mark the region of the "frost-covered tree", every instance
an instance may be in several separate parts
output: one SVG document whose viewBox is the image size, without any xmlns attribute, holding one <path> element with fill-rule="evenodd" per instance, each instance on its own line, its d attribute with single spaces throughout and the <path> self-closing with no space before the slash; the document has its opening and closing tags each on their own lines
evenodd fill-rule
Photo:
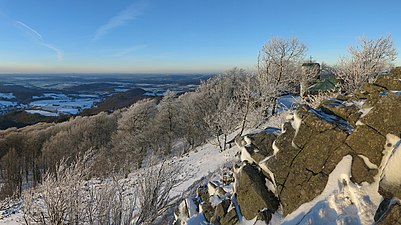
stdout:
<svg viewBox="0 0 401 225">
<path fill-rule="evenodd" d="M 115 170 L 123 169 L 123 168 L 129 171 L 130 167 L 139 168 L 146 153 L 151 144 L 150 142 L 153 136 L 148 132 L 153 120 L 157 113 L 157 104 L 156 100 L 145 99 L 138 102 L 133 105 L 124 112 L 123 111 L 121 117 L 118 121 L 118 126 L 117 131 L 112 138 L 112 143 L 113 147 L 109 154 L 107 154 L 110 161 Z"/>
<path fill-rule="evenodd" d="M 286 39 L 280 37 L 271 39 L 261 48 L 263 49 L 259 52 L 257 68 L 258 78 L 260 83 L 262 103 L 262 107 L 266 107 L 271 104 L 271 113 L 273 116 L 276 112 L 276 101 L 279 96 L 286 92 L 294 91 L 300 80 L 299 74 L 301 74 L 300 67 L 301 61 L 302 61 L 306 51 L 306 46 L 294 37 Z"/>
<path fill-rule="evenodd" d="M 178 100 L 179 100 L 182 122 L 181 127 L 183 140 L 185 141 L 184 152 L 185 152 L 198 146 L 204 142 L 209 136 L 207 130 L 207 123 L 206 125 L 203 118 L 205 110 L 202 105 L 202 93 L 198 92 L 189 92 L 180 96 Z"/>
<path fill-rule="evenodd" d="M 243 117 L 241 110 L 246 104 L 243 101 L 242 95 L 243 93 L 241 89 L 245 76 L 245 72 L 241 69 L 235 68 L 226 72 L 211 79 L 210 79 L 199 87 L 199 92 L 202 93 L 202 106 L 205 110 L 204 111 L 203 119 L 207 125 L 208 131 L 214 136 L 221 151 L 223 151 L 226 147 L 227 135 L 238 127 Z"/>
<path fill-rule="evenodd" d="M 369 39 L 364 36 L 360 38 L 356 46 L 353 46 L 348 49 L 348 56 L 341 58 L 336 70 L 336 73 L 339 78 L 343 80 L 343 84 L 341 88 L 343 92 L 350 93 L 360 88 L 364 82 L 368 81 L 369 77 L 375 75 L 380 72 L 383 72 L 391 67 L 397 56 L 397 52 L 390 34 L 384 37 L 382 36 L 376 39 Z"/>
<path fill-rule="evenodd" d="M 182 133 L 181 124 L 182 126 L 182 119 L 181 115 L 179 102 L 176 97 L 178 97 L 176 93 L 172 91 L 167 91 L 162 99 L 158 105 L 158 111 L 155 117 L 151 131 L 153 135 L 153 150 L 160 152 L 165 151 L 168 155 L 172 152 L 175 141 L 181 137 Z"/>
</svg>

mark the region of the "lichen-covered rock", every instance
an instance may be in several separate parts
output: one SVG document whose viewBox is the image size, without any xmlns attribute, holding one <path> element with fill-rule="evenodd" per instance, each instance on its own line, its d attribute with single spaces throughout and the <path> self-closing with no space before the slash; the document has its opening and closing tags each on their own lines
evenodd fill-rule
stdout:
<svg viewBox="0 0 401 225">
<path fill-rule="evenodd" d="M 201 202 L 199 206 L 200 210 L 204 215 L 207 221 L 211 221 L 211 219 L 214 214 L 214 209 L 210 203 L 211 202 Z"/>
<path fill-rule="evenodd" d="M 253 159 L 258 163 L 267 157 L 272 155 L 274 151 L 272 145 L 275 140 L 278 137 L 273 133 L 260 132 L 260 133 L 253 134 L 247 135 L 247 138 L 251 140 L 251 145 L 247 148 L 248 152 L 252 158 Z"/>
<path fill-rule="evenodd" d="M 209 194 L 207 186 L 201 186 L 197 189 L 197 193 L 199 197 L 201 202 L 199 206 L 200 210 L 204 215 L 207 220 L 210 221 L 210 220 L 214 214 L 214 209 L 210 202 L 210 194 Z"/>
<path fill-rule="evenodd" d="M 249 164 L 246 164 L 240 168 L 236 177 L 236 186 L 235 188 L 237 196 L 237 200 L 241 210 L 242 215 L 248 220 L 253 219 L 258 216 L 259 212 L 264 209 L 268 209 L 272 212 L 275 212 L 278 208 L 279 204 L 278 200 L 274 194 L 269 190 L 267 188 L 265 184 L 266 183 L 265 178 L 262 173 Z"/>
<path fill-rule="evenodd" d="M 362 126 L 358 126 L 352 134 L 347 137 L 346 143 L 352 150 L 354 153 L 362 155 L 368 157 L 371 162 L 376 165 L 380 165 L 382 158 L 382 153 L 386 141 L 385 137 L 373 129 L 365 125 L 360 125 Z"/>
<path fill-rule="evenodd" d="M 325 101 L 320 108 L 323 112 L 325 112 L 329 114 L 333 114 L 347 121 L 354 126 L 355 126 L 357 121 L 360 117 L 362 114 L 357 107 L 353 104 L 349 105 L 345 104 L 343 104 L 344 102 L 343 101 L 335 100 L 328 100 L 330 101 Z"/>
<path fill-rule="evenodd" d="M 297 132 L 291 127 L 287 125 L 284 126 L 286 132 L 277 138 L 275 143 L 279 151 L 270 159 L 265 163 L 269 170 L 274 173 L 277 189 L 283 209 L 285 215 L 292 212 L 304 203 L 310 201 L 322 192 L 328 180 L 328 176 L 338 163 L 350 150 L 343 144 L 347 138 L 348 134 L 343 128 L 345 121 L 333 115 L 327 115 L 322 112 L 303 106 L 298 109 L 295 116 L 298 130 Z M 343 123 L 338 125 L 337 121 Z"/>
<path fill-rule="evenodd" d="M 278 190 L 280 191 L 286 180 L 288 176 L 289 172 L 291 168 L 292 159 L 294 159 L 301 149 L 293 147 L 292 143 L 295 133 L 295 131 L 290 122 L 286 122 L 283 126 L 284 133 L 277 137 L 275 144 L 279 151 L 278 151 L 276 155 L 266 162 L 266 165 L 274 174 Z"/>
<path fill-rule="evenodd" d="M 238 224 L 239 220 L 236 212 L 234 207 L 232 207 L 232 204 L 230 200 L 226 199 L 227 200 L 223 200 L 220 204 L 216 206 L 214 215 L 213 216 L 210 221 L 212 224 L 216 225 L 220 224 L 221 225 L 233 225 Z"/>
<path fill-rule="evenodd" d="M 316 174 L 322 171 L 328 159 L 339 146 L 344 142 L 347 137 L 347 134 L 339 129 L 331 129 L 313 136 L 294 160 L 292 167 L 299 166 L 304 168 Z M 299 133 L 298 135 L 303 135 Z"/>
<path fill-rule="evenodd" d="M 239 221 L 237 213 L 235 209 L 236 208 L 231 208 L 224 217 L 220 220 L 220 224 L 223 225 L 234 225 L 239 224 Z"/>
<path fill-rule="evenodd" d="M 374 176 L 377 174 L 378 170 L 376 169 L 372 169 L 367 166 L 364 161 L 361 157 L 357 155 L 353 155 L 353 159 L 351 169 L 351 176 L 352 174 L 351 180 L 356 183 L 361 184 L 362 182 L 366 182 L 370 183 L 374 182 Z"/>
<path fill-rule="evenodd" d="M 384 136 L 390 133 L 399 136 L 401 135 L 401 94 L 388 93 L 387 96 L 381 97 L 374 107 L 366 116 L 362 118 L 362 122 L 367 125 L 378 131 L 382 135 Z"/>
<path fill-rule="evenodd" d="M 387 74 L 383 75 L 379 75 L 376 80 L 375 83 L 375 84 L 385 88 L 389 90 L 401 90 L 401 81 L 400 79 L 395 77 L 391 74 Z"/>
</svg>

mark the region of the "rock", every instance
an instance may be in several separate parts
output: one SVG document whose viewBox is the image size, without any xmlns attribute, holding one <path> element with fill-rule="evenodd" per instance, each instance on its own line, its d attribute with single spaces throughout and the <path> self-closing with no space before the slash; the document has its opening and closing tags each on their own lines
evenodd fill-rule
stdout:
<svg viewBox="0 0 401 225">
<path fill-rule="evenodd" d="M 395 203 L 395 204 L 390 205 L 387 210 L 382 214 L 384 215 L 377 214 L 375 215 L 375 219 L 376 225 L 401 225 L 401 206 L 399 203 Z"/>
<path fill-rule="evenodd" d="M 239 221 L 237 213 L 235 209 L 236 208 L 231 208 L 224 217 L 220 220 L 220 224 L 223 225 L 234 225 L 239 224 Z"/>
<path fill-rule="evenodd" d="M 217 187 L 215 194 L 216 195 L 222 198 L 223 197 L 227 194 L 222 187 L 218 186 L 220 187 Z"/>
<path fill-rule="evenodd" d="M 186 224 L 186 220 L 189 218 L 189 214 L 187 206 L 185 199 L 184 201 L 182 201 L 175 211 L 174 213 L 175 217 L 174 225 L 182 225 Z"/>
<path fill-rule="evenodd" d="M 238 224 L 239 220 L 236 212 L 234 207 L 231 207 L 231 210 L 229 210 L 231 205 L 232 204 L 230 200 L 226 199 L 227 200 L 223 200 L 220 204 L 216 206 L 215 213 L 211 219 L 210 222 L 213 224 L 218 225 L 216 224 L 225 225 L 231 225 Z"/>
<path fill-rule="evenodd" d="M 235 189 L 237 196 L 237 200 L 241 210 L 241 212 L 246 219 L 249 220 L 253 219 L 258 216 L 260 210 L 264 209 L 268 209 L 272 212 L 275 212 L 278 208 L 279 204 L 278 200 L 272 192 L 268 190 L 265 184 L 265 178 L 262 173 L 249 164 L 245 163 L 245 165 L 238 171 L 236 185 Z"/>
<path fill-rule="evenodd" d="M 390 72 L 390 74 L 396 78 L 401 79 L 401 67 L 397 67 L 393 68 Z"/>
<path fill-rule="evenodd" d="M 391 205 L 391 198 L 386 198 L 385 196 L 384 198 L 379 205 L 379 206 L 375 213 L 374 217 L 374 221 L 377 221 L 387 212 Z"/>
<path fill-rule="evenodd" d="M 289 175 L 287 180 L 288 184 L 286 183 L 280 194 L 280 200 L 283 208 L 283 212 L 284 216 L 285 216 L 297 209 L 301 205 L 312 200 L 317 196 L 322 193 L 329 177 L 323 173 L 315 174 L 306 170 L 301 170 L 299 171 L 293 171 Z M 295 182 L 297 183 L 290 183 Z"/>
<path fill-rule="evenodd" d="M 361 120 L 363 123 L 377 130 L 380 134 L 384 136 L 390 133 L 399 136 L 401 135 L 401 95 L 397 94 L 389 93 L 388 95 L 381 98 L 370 112 L 364 117 Z"/>
<path fill-rule="evenodd" d="M 364 161 L 361 157 L 357 155 L 353 155 L 353 157 L 351 169 L 351 176 L 352 174 L 351 180 L 355 183 L 361 184 L 362 182 L 366 182 L 370 183 L 374 182 L 374 176 L 377 174 L 378 170 L 376 169 L 371 169 L 366 165 Z"/>
<path fill-rule="evenodd" d="M 334 170 L 338 163 L 339 162 L 343 159 L 343 157 L 349 154 L 352 150 L 349 146 L 343 143 L 338 147 L 338 148 L 333 151 L 332 151 L 330 156 L 327 160 L 322 171 L 324 174 L 328 175 Z"/>
<path fill-rule="evenodd" d="M 210 194 L 209 194 L 207 185 L 203 186 L 202 186 L 197 189 L 197 193 L 199 197 L 201 202 L 199 206 L 200 210 L 200 212 L 202 212 L 207 220 L 210 221 L 211 218 L 214 214 L 214 209 L 210 202 Z"/>
<path fill-rule="evenodd" d="M 302 105 L 297 109 L 296 114 L 308 127 L 313 127 L 314 130 L 318 132 L 323 132 L 327 130 L 332 129 L 337 126 L 336 125 L 336 124 L 331 123 L 322 118 L 316 111 L 305 105 Z"/>
<path fill-rule="evenodd" d="M 364 83 L 361 89 L 363 93 L 374 94 L 376 94 L 382 92 L 387 92 L 388 90 L 385 86 L 377 84 L 368 83 Z"/>
<path fill-rule="evenodd" d="M 211 221 L 211 219 L 214 214 L 214 209 L 210 203 L 211 202 L 201 202 L 200 206 L 199 204 L 200 212 L 202 212 L 203 213 L 207 221 Z"/>
<path fill-rule="evenodd" d="M 198 187 L 197 191 L 197 195 L 198 195 L 202 203 L 203 202 L 209 202 L 210 200 L 210 194 L 209 194 L 207 185 L 202 186 Z"/>
<path fill-rule="evenodd" d="M 355 126 L 357 121 L 360 117 L 362 114 L 359 110 L 355 105 L 347 105 L 342 103 L 344 102 L 340 102 L 337 100 L 332 100 L 324 102 L 320 108 L 323 112 L 330 114 L 333 114 L 347 121 L 354 126 Z"/>
<path fill-rule="evenodd" d="M 261 133 L 247 135 L 247 136 L 251 141 L 251 147 L 247 149 L 252 158 L 258 163 L 267 157 L 272 155 L 274 151 L 272 147 L 272 145 L 275 140 L 277 136 L 273 133 L 259 132 Z"/>
<path fill-rule="evenodd" d="M 299 153 L 300 149 L 293 147 L 292 143 L 295 133 L 295 131 L 290 122 L 286 122 L 283 126 L 284 133 L 277 137 L 275 144 L 279 150 L 276 155 L 266 162 L 266 165 L 273 174 L 274 172 L 275 179 L 278 186 L 279 191 L 284 184 L 287 177 L 291 167 L 292 159 Z"/>
<path fill-rule="evenodd" d="M 331 129 L 311 137 L 309 141 L 303 149 L 294 160 L 292 167 L 299 166 L 311 171 L 313 173 L 320 173 L 325 165 L 327 160 L 332 154 L 336 149 L 340 147 L 347 137 L 346 133 L 339 129 Z M 298 135 L 302 135 L 302 133 L 298 133 Z"/>
<path fill-rule="evenodd" d="M 401 81 L 400 79 L 395 77 L 391 74 L 386 74 L 382 75 L 379 75 L 376 80 L 375 83 L 377 85 L 384 87 L 389 90 L 401 90 Z"/>
<path fill-rule="evenodd" d="M 376 165 L 380 165 L 382 158 L 382 153 L 386 141 L 385 137 L 380 134 L 371 128 L 365 125 L 361 125 L 363 126 L 358 126 L 352 134 L 347 137 L 346 143 L 352 150 L 355 154 L 367 156 L 371 162 Z"/>
</svg>

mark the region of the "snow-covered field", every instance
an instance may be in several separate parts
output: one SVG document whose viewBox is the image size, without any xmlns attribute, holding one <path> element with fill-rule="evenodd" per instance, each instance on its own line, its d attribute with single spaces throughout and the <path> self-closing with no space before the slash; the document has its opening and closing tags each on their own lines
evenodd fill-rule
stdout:
<svg viewBox="0 0 401 225">
<path fill-rule="evenodd" d="M 64 94 L 47 93 L 42 96 L 34 96 L 33 99 L 48 98 L 54 98 L 49 100 L 37 100 L 32 102 L 28 104 L 29 109 L 25 111 L 32 114 L 39 114 L 45 116 L 57 116 L 62 114 L 66 114 L 75 115 L 81 112 L 85 109 L 91 108 L 97 103 L 101 101 L 101 97 L 97 95 L 90 94 L 86 94 L 74 95 L 68 96 Z"/>
<path fill-rule="evenodd" d="M 16 98 L 15 97 L 13 93 L 1 93 L 0 91 L 0 99 L 7 99 L 8 100 Z"/>
</svg>

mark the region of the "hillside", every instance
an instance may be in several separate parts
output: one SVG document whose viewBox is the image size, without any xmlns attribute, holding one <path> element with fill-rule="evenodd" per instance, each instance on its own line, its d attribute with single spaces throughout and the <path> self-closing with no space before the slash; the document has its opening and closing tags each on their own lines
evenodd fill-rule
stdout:
<svg viewBox="0 0 401 225">
<path fill-rule="evenodd" d="M 398 173 L 401 160 L 399 148 L 401 129 L 400 105 L 401 75 L 400 70 L 396 69 L 389 74 L 379 76 L 374 83 L 364 85 L 361 92 L 352 97 L 344 96 L 340 98 L 325 100 L 317 109 L 301 105 L 282 127 L 281 132 L 270 129 L 257 133 L 252 133 L 236 138 L 236 144 L 241 149 L 240 162 L 232 172 L 235 178 L 234 184 L 223 180 L 210 180 L 208 184 L 199 187 L 197 195 L 185 200 L 176 213 L 176 224 L 205 224 L 209 222 L 215 224 L 299 224 L 399 224 L 401 178 Z"/>
<path fill-rule="evenodd" d="M 0 132 L 2 166 L 5 185 L 2 189 L 3 201 L 1 222 L 5 224 L 20 224 L 27 220 L 34 224 L 59 220 L 86 224 L 205 224 L 398 224 L 400 212 L 400 194 L 401 178 L 398 173 L 401 157 L 399 150 L 401 127 L 400 107 L 401 97 L 401 68 L 394 68 L 391 72 L 378 75 L 373 82 L 363 84 L 361 90 L 349 95 L 339 95 L 335 98 L 322 98 L 320 104 L 303 100 L 289 95 L 277 98 L 276 114 L 260 124 L 257 116 L 239 111 L 213 111 L 199 112 L 193 109 L 210 109 L 209 105 L 226 103 L 225 94 L 232 93 L 239 81 L 230 76 L 215 78 L 202 85 L 196 92 L 180 95 L 170 92 L 160 100 L 143 100 L 124 110 L 85 117 L 78 117 L 59 124 L 49 124 L 43 123 L 21 129 L 11 129 Z M 246 115 L 250 115 L 249 124 L 242 135 L 238 135 L 240 127 L 225 129 L 231 125 L 229 119 L 218 123 L 218 136 L 214 136 L 216 127 L 216 117 L 226 113 L 239 122 Z M 9 198 L 13 188 L 20 188 L 20 197 Z M 226 87 L 225 92 L 214 92 L 216 87 Z M 50 172 L 44 174 L 39 172 L 46 169 Z M 188 132 L 181 133 L 182 128 Z"/>
</svg>

